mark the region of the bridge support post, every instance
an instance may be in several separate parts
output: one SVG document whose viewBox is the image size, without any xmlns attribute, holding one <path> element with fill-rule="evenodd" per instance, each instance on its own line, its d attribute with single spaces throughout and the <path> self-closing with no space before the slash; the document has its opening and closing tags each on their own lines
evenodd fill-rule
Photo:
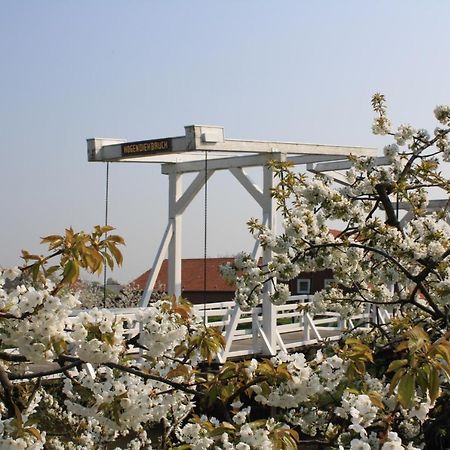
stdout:
<svg viewBox="0 0 450 450">
<path fill-rule="evenodd" d="M 264 287 L 262 299 L 262 328 L 265 335 L 266 339 L 263 339 L 263 353 L 271 355 L 276 354 L 277 338 L 277 331 L 276 308 L 270 300 L 270 295 L 274 290 L 274 284 L 269 282 Z M 263 168 L 263 221 L 269 229 L 276 233 L 276 203 L 272 196 L 272 190 L 275 186 L 273 169 L 265 165 Z M 273 251 L 266 248 L 263 252 L 263 265 L 267 264 L 273 258 Z M 282 155 L 278 154 L 275 156 L 281 157 Z"/>
<path fill-rule="evenodd" d="M 177 207 L 177 203 L 182 193 L 182 173 L 171 173 L 169 176 L 169 224 L 172 224 L 172 234 L 169 245 L 168 252 L 168 283 L 167 290 L 169 295 L 181 296 L 181 266 L 182 244 L 182 214 Z"/>
</svg>

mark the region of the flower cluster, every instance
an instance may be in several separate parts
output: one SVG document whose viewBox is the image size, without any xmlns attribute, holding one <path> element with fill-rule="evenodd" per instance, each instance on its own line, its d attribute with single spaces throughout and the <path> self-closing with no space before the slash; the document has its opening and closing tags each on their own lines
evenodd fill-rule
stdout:
<svg viewBox="0 0 450 450">
<path fill-rule="evenodd" d="M 26 279 L 22 279 L 16 268 L 10 270 L 0 271 L 0 311 L 11 318 L 5 322 L 2 329 L 2 339 L 3 345 L 16 349 L 31 362 L 40 363 L 53 361 L 65 350 L 72 339 L 67 332 L 69 312 L 80 304 L 75 296 L 68 294 L 62 297 L 57 297 L 51 294 L 52 286 L 51 282 L 37 288 L 29 283 Z"/>
<path fill-rule="evenodd" d="M 71 335 L 73 340 L 72 347 L 72 351 L 82 360 L 88 363 L 98 364 L 105 362 L 118 362 L 119 358 L 124 349 L 122 340 L 124 332 L 121 320 L 117 320 L 114 314 L 107 310 L 101 310 L 94 308 L 93 310 L 80 312 L 73 320 L 72 325 L 73 329 Z"/>
<path fill-rule="evenodd" d="M 149 307 L 141 310 L 136 318 L 141 324 L 140 336 L 139 343 L 146 347 L 146 353 L 152 357 L 159 357 L 165 354 L 176 346 L 184 339 L 187 332 L 186 326 L 181 322 L 181 317 L 175 312 L 163 307 L 168 304 L 163 300 L 150 305 Z"/>
<path fill-rule="evenodd" d="M 299 435 L 286 424 L 272 419 L 256 421 L 249 421 L 249 417 L 251 408 L 249 407 L 237 413 L 233 416 L 232 423 L 221 423 L 214 417 L 210 418 L 203 416 L 181 427 L 177 431 L 177 436 L 181 443 L 188 444 L 191 450 L 223 449 L 224 450 L 254 450 L 258 449 L 269 450 L 276 448 L 276 443 L 282 437 L 292 446 L 287 448 L 296 448 L 296 443 Z"/>
</svg>

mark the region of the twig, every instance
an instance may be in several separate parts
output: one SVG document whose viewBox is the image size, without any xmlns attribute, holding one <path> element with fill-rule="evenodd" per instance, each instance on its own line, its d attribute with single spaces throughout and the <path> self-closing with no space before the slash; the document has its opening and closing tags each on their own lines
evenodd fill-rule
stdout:
<svg viewBox="0 0 450 450">
<path fill-rule="evenodd" d="M 57 374 L 62 373 L 73 368 L 81 365 L 83 361 L 78 361 L 59 368 L 46 371 L 42 371 L 30 373 L 22 374 L 23 375 L 15 374 L 8 374 L 9 380 L 20 380 L 38 378 Z"/>
</svg>

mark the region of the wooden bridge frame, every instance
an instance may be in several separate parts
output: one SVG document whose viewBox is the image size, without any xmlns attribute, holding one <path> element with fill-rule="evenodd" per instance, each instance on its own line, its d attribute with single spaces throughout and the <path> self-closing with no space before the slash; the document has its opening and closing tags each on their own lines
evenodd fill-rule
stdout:
<svg viewBox="0 0 450 450">
<path fill-rule="evenodd" d="M 266 165 L 270 161 L 289 161 L 295 165 L 305 165 L 306 170 L 315 171 L 327 170 L 338 182 L 342 182 L 342 176 L 338 172 L 342 167 L 349 163 L 347 157 L 351 154 L 355 156 L 375 156 L 375 150 L 371 148 L 263 141 L 225 139 L 223 127 L 198 125 L 186 126 L 184 136 L 148 140 L 129 143 L 124 140 L 95 138 L 88 140 L 88 160 L 99 162 L 124 162 L 157 163 L 161 164 L 163 174 L 169 177 L 169 201 L 168 222 L 152 265 L 151 274 L 148 279 L 140 305 L 144 307 L 148 305 L 163 259 L 168 258 L 168 294 L 177 296 L 181 296 L 182 224 L 183 213 L 208 180 L 218 171 L 228 170 L 261 207 L 263 223 L 276 233 L 276 206 L 271 194 L 275 184 L 273 170 Z M 259 340 L 262 353 L 272 355 L 279 349 L 286 349 L 277 324 L 278 309 L 269 301 L 270 289 L 274 288 L 267 285 L 263 293 L 262 306 L 253 309 L 252 332 L 255 341 Z M 232 343 L 239 334 L 237 330 L 243 313 L 238 306 L 234 305 L 224 327 L 226 345 L 223 359 L 231 350 Z M 258 167 L 263 171 L 263 187 L 257 186 L 248 175 L 245 168 Z M 262 256 L 264 264 L 272 259 L 272 252 L 267 249 L 262 252 L 257 241 L 251 255 L 255 258 Z M 316 335 L 317 330 L 311 318 L 304 316 L 303 320 L 305 333 L 311 332 Z M 196 173 L 196 176 L 187 188 L 183 190 L 182 179 L 186 173 Z"/>
</svg>

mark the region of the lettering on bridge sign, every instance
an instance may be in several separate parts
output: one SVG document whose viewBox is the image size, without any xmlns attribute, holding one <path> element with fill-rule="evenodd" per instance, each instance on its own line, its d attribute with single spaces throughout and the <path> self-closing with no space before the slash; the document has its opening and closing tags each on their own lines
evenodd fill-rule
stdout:
<svg viewBox="0 0 450 450">
<path fill-rule="evenodd" d="M 170 152 L 172 150 L 171 139 L 156 139 L 154 140 L 149 140 L 133 142 L 125 143 L 121 145 L 122 149 L 122 156 L 133 156 L 149 154 L 153 154 Z"/>
</svg>

